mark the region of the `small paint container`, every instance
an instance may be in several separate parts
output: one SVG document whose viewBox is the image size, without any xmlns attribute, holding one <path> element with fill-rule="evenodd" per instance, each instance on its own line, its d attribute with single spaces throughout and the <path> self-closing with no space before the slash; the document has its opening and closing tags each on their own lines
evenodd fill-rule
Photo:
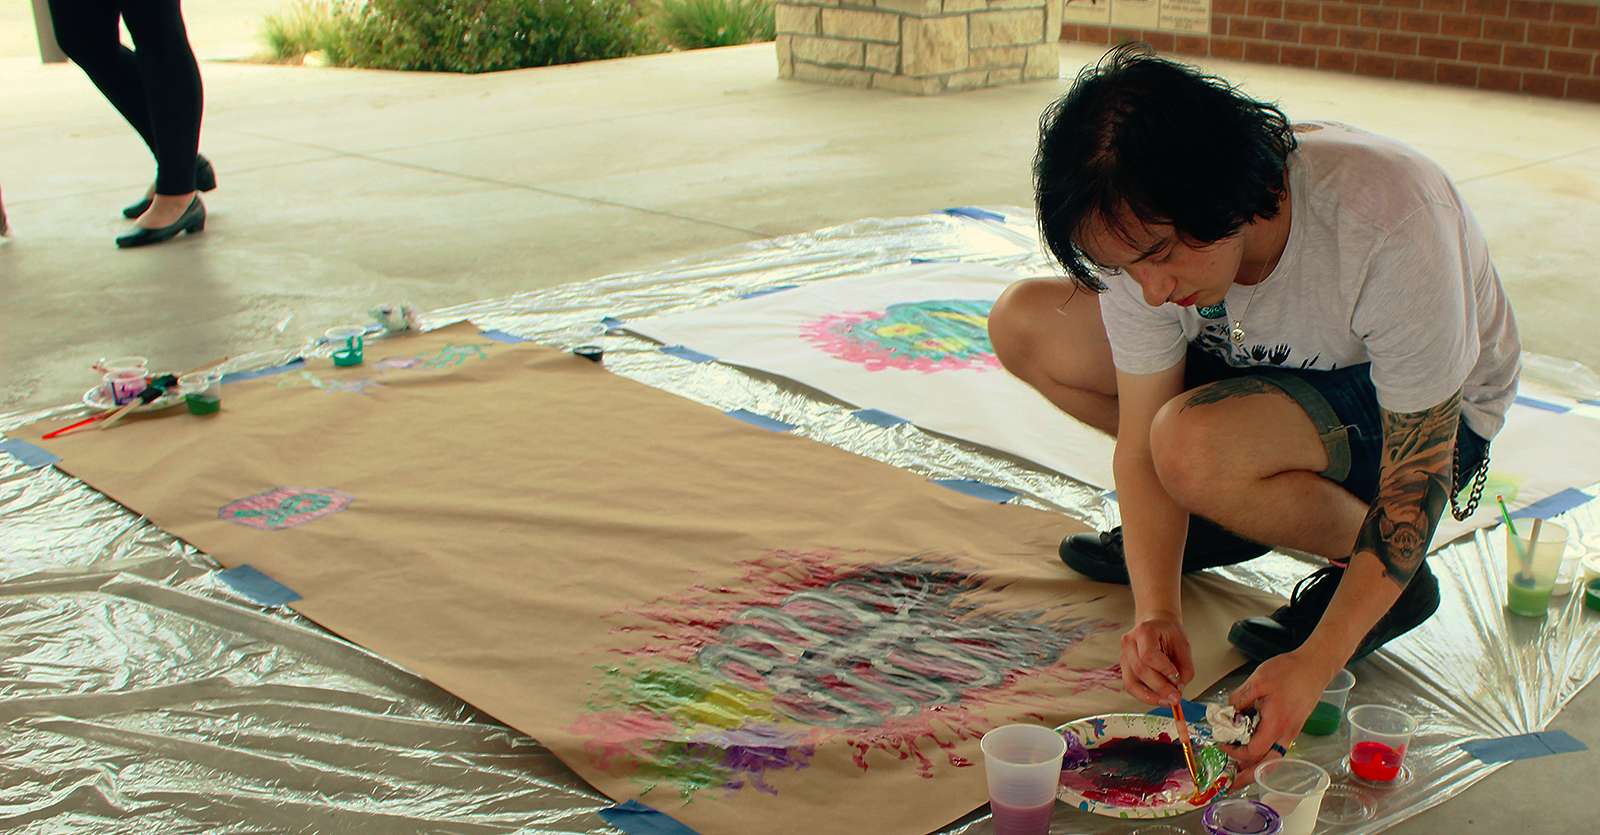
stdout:
<svg viewBox="0 0 1600 835">
<path fill-rule="evenodd" d="M 335 365 L 342 367 L 358 366 L 363 363 L 365 326 L 341 326 L 328 329 L 324 335 L 328 342 L 335 346 L 332 358 Z"/>
<path fill-rule="evenodd" d="M 215 372 L 202 372 L 185 376 L 179 379 L 179 390 L 183 394 L 186 406 L 190 413 L 198 415 L 216 414 L 221 409 L 222 387 L 222 374 Z"/>
<path fill-rule="evenodd" d="M 108 373 L 120 370 L 137 370 L 148 376 L 148 359 L 141 356 L 124 356 L 120 357 L 101 358 L 92 366 L 92 370 Z"/>
<path fill-rule="evenodd" d="M 1275 810 L 1260 801 L 1236 797 L 1220 799 L 1206 808 L 1202 815 L 1201 823 L 1209 835 L 1278 835 L 1282 830 L 1281 818 Z"/>
<path fill-rule="evenodd" d="M 1585 588 L 1585 592 L 1584 605 L 1589 609 L 1595 611 L 1600 612 L 1600 576 L 1589 581 Z"/>
<path fill-rule="evenodd" d="M 123 368 L 106 372 L 102 379 L 103 388 L 108 399 L 118 407 L 134 401 L 147 388 L 148 380 L 144 369 Z"/>
<path fill-rule="evenodd" d="M 595 345 L 582 345 L 573 349 L 572 353 L 578 356 L 600 364 L 603 358 L 603 350 L 601 346 Z"/>
</svg>

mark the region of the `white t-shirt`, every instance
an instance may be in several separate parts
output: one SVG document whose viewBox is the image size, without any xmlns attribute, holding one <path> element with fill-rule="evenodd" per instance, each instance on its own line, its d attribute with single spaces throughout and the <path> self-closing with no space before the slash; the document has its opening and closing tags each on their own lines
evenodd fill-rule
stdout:
<svg viewBox="0 0 1600 835">
<path fill-rule="evenodd" d="M 1438 165 L 1403 143 L 1339 123 L 1297 124 L 1298 149 L 1288 158 L 1292 225 L 1284 253 L 1270 275 L 1256 286 L 1232 286 L 1226 296 L 1227 317 L 1217 320 L 1202 319 L 1194 308 L 1167 303 L 1153 309 L 1145 303 L 1136 282 L 1119 272 L 1106 276 L 1101 308 L 1117 368 L 1133 374 L 1155 373 L 1177 366 L 1190 342 L 1234 365 L 1328 370 L 1369 362 L 1380 406 L 1397 413 L 1430 409 L 1461 389 L 1463 419 L 1480 437 L 1491 438 L 1500 430 L 1515 394 L 1520 367 L 1520 342 L 1515 321 L 1479 226 L 1448 177 Z M 1242 319 L 1245 343 L 1237 347 L 1227 335 L 1234 319 Z"/>
</svg>

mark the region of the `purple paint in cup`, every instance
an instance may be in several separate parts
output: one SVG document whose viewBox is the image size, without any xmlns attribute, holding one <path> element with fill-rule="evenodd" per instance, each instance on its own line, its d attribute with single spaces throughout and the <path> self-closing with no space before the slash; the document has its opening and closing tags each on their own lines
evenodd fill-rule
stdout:
<svg viewBox="0 0 1600 835">
<path fill-rule="evenodd" d="M 1066 744 L 1060 733 L 1051 728 L 1037 725 L 1015 724 L 999 727 L 985 734 L 981 741 L 993 820 L 993 831 L 998 835 L 1046 835 L 1052 819 Z"/>
</svg>

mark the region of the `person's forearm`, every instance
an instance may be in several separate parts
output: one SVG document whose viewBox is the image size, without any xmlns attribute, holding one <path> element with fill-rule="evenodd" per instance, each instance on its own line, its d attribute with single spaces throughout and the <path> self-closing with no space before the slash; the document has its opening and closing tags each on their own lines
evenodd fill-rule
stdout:
<svg viewBox="0 0 1600 835">
<path fill-rule="evenodd" d="M 1389 578 L 1381 561 L 1371 553 L 1359 552 L 1353 556 L 1327 609 L 1302 649 L 1307 656 L 1321 661 L 1327 668 L 1330 677 L 1346 664 L 1369 632 L 1397 601 L 1403 589 Z"/>
<path fill-rule="evenodd" d="M 1181 620 L 1181 567 L 1187 529 L 1187 516 L 1161 485 L 1147 447 L 1124 442 L 1119 444 L 1114 459 L 1114 467 L 1123 522 L 1124 552 L 1135 602 L 1135 617 L 1138 622 L 1160 616 Z"/>
</svg>

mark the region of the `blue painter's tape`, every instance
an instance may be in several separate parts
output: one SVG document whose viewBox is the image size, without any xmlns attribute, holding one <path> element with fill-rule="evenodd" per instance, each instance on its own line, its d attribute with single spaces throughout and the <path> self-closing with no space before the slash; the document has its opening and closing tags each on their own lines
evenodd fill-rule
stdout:
<svg viewBox="0 0 1600 835">
<path fill-rule="evenodd" d="M 955 216 L 987 221 L 1004 222 L 1004 215 L 973 207 L 953 207 L 943 210 L 944 214 Z"/>
<path fill-rule="evenodd" d="M 874 409 L 860 409 L 852 413 L 855 417 L 868 423 L 887 428 L 907 423 L 906 419 L 889 413 Z"/>
<path fill-rule="evenodd" d="M 1600 399 L 1586 399 L 1580 401 L 1582 404 L 1592 406 L 1600 406 Z"/>
<path fill-rule="evenodd" d="M 1571 411 L 1569 407 L 1559 404 L 1522 395 L 1517 395 L 1514 400 L 1515 404 L 1537 409 L 1558 413 L 1565 413 Z"/>
<path fill-rule="evenodd" d="M 1206 717 L 1206 708 L 1204 704 L 1182 699 L 1181 704 L 1185 720 L 1189 722 L 1203 722 Z M 1172 712 L 1170 706 L 1162 706 L 1148 711 L 1148 715 L 1163 717 L 1172 717 Z"/>
<path fill-rule="evenodd" d="M 1511 513 L 1513 518 L 1549 518 L 1576 508 L 1590 501 L 1593 497 L 1574 488 L 1568 488 Z"/>
<path fill-rule="evenodd" d="M 506 331 L 495 329 L 481 330 L 481 335 L 495 341 L 505 343 L 519 343 L 529 341 L 525 338 Z"/>
<path fill-rule="evenodd" d="M 743 294 L 738 297 L 741 299 L 750 299 L 770 295 L 797 288 L 800 285 L 790 284 L 757 289 Z"/>
<path fill-rule="evenodd" d="M 908 263 L 915 264 L 942 263 L 960 263 L 959 259 L 949 258 L 912 257 Z"/>
<path fill-rule="evenodd" d="M 934 479 L 932 483 L 978 498 L 999 503 L 1004 503 L 1017 497 L 1016 493 L 1008 490 L 971 479 Z"/>
<path fill-rule="evenodd" d="M 1588 746 L 1563 731 L 1526 734 L 1461 743 L 1459 747 L 1482 762 L 1491 764 L 1588 750 Z"/>
<path fill-rule="evenodd" d="M 224 374 L 223 383 L 228 384 L 241 382 L 282 373 L 303 368 L 305 364 L 304 358 L 298 358 L 282 365 L 258 370 Z"/>
<path fill-rule="evenodd" d="M 635 800 L 630 800 L 608 809 L 602 809 L 598 813 L 606 822 L 630 835 L 698 835 L 695 831 L 669 816 Z"/>
<path fill-rule="evenodd" d="M 276 607 L 301 599 L 301 595 L 247 564 L 219 572 L 218 577 L 240 593 L 263 606 Z"/>
<path fill-rule="evenodd" d="M 796 425 L 785 422 L 763 415 L 743 409 L 736 409 L 724 413 L 731 417 L 761 428 L 776 432 L 789 432 L 795 429 Z"/>
<path fill-rule="evenodd" d="M 0 441 L 0 451 L 8 454 L 20 461 L 25 466 L 36 469 L 49 466 L 61 460 L 59 457 L 37 446 L 18 439 Z"/>
<path fill-rule="evenodd" d="M 712 362 L 715 358 L 710 355 L 698 352 L 681 345 L 663 346 L 659 350 L 663 353 L 697 363 Z"/>
<path fill-rule="evenodd" d="M 614 329 L 622 327 L 625 323 L 623 319 L 607 316 L 602 318 L 600 324 L 608 329 Z"/>
</svg>

